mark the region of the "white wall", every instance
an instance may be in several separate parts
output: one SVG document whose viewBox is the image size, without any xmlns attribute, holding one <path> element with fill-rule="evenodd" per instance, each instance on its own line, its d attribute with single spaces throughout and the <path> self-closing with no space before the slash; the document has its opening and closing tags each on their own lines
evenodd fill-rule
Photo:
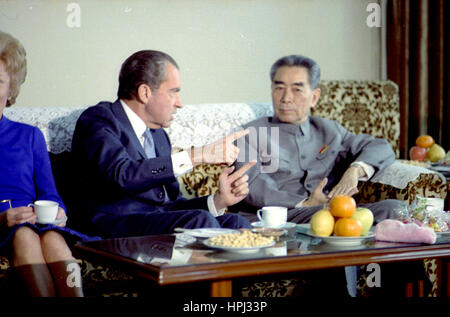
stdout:
<svg viewBox="0 0 450 317">
<path fill-rule="evenodd" d="M 122 61 L 138 49 L 155 49 L 165 51 L 174 57 L 180 65 L 183 86 L 181 96 L 185 104 L 216 102 L 249 102 L 270 101 L 268 75 L 271 64 L 279 57 L 294 53 L 300 53 L 312 57 L 322 66 L 322 79 L 380 79 L 380 28 L 369 28 L 366 24 L 366 6 L 375 0 L 133 0 L 79 0 L 75 1 L 55 0 L 18 0 L 12 1 L 0 0 L 0 30 L 10 33 L 22 42 L 27 51 L 29 69 L 26 82 L 17 101 L 17 105 L 44 106 L 73 106 L 94 104 L 101 100 L 115 100 L 118 74 Z M 81 11 L 81 27 L 69 28 L 67 24 L 67 5 L 72 2 L 79 4 Z"/>
</svg>

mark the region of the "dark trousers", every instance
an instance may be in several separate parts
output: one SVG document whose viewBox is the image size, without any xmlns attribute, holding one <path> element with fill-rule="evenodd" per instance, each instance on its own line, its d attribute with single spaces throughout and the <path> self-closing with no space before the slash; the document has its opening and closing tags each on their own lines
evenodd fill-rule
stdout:
<svg viewBox="0 0 450 317">
<path fill-rule="evenodd" d="M 234 229 L 251 227 L 247 219 L 239 215 L 228 213 L 218 217 L 214 217 L 209 211 L 203 210 L 179 210 L 175 211 L 171 211 L 143 212 L 125 215 L 106 214 L 97 215 L 93 223 L 93 229 L 96 233 L 104 238 L 109 238 L 133 236 L 153 235 L 173 233 L 175 228 L 179 227 L 191 229 L 200 228 L 230 228 Z"/>
</svg>

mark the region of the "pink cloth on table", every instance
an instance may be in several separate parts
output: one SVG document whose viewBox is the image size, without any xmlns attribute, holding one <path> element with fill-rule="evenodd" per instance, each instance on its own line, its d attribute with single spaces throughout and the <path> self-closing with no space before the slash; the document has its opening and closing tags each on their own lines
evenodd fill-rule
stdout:
<svg viewBox="0 0 450 317">
<path fill-rule="evenodd" d="M 414 223 L 409 223 L 405 224 L 398 220 L 386 219 L 376 225 L 375 230 L 375 239 L 377 240 L 397 242 L 403 242 L 426 243 L 433 244 L 436 240 L 436 234 L 432 228 L 426 227 L 421 227 Z"/>
</svg>

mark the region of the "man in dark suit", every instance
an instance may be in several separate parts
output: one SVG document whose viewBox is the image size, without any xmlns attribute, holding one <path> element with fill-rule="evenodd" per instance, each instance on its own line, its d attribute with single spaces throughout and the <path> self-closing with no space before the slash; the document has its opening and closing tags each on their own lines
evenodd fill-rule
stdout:
<svg viewBox="0 0 450 317">
<path fill-rule="evenodd" d="M 207 227 L 248 228 L 251 224 L 240 215 L 224 213 L 225 208 L 242 200 L 248 193 L 247 175 L 244 174 L 255 162 L 248 164 L 233 173 L 234 166 L 226 168 L 219 178 L 219 190 L 215 195 L 188 200 L 182 198 L 176 177 L 191 170 L 193 166 L 202 163 L 224 163 L 229 165 L 237 158 L 238 149 L 231 143 L 249 131 L 241 131 L 204 147 L 173 153 L 169 139 L 163 128 L 168 127 L 178 108 L 182 108 L 179 93 L 181 87 L 179 71 L 176 62 L 167 54 L 157 51 L 145 50 L 133 54 L 123 63 L 119 78 L 118 100 L 113 103 L 102 102 L 84 111 L 77 122 L 71 150 L 79 168 L 85 193 L 86 205 L 90 212 L 87 216 L 94 232 L 104 237 L 113 237 L 171 233 L 176 227 L 191 228 Z"/>
</svg>

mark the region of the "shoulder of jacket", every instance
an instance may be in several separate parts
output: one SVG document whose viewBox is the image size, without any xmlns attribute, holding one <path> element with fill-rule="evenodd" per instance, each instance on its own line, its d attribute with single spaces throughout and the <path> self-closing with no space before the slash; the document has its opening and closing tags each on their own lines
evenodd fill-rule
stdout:
<svg viewBox="0 0 450 317">
<path fill-rule="evenodd" d="M 310 116 L 310 123 L 312 126 L 321 127 L 319 128 L 328 127 L 332 128 L 331 127 L 339 129 L 345 129 L 340 123 L 335 120 L 331 119 L 324 118 L 316 116 Z"/>
<path fill-rule="evenodd" d="M 257 119 L 256 119 L 243 125 L 244 128 L 255 127 L 267 126 L 270 117 L 262 117 Z"/>
</svg>

